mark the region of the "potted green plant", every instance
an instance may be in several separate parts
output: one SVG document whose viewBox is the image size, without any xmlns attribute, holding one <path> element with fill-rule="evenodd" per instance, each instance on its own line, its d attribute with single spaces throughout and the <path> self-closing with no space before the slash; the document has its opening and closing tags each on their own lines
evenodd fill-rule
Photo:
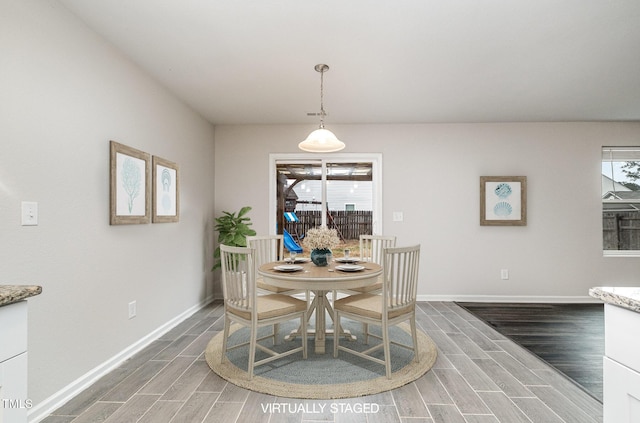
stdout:
<svg viewBox="0 0 640 423">
<path fill-rule="evenodd" d="M 252 208 L 248 206 L 244 206 L 237 214 L 224 211 L 222 216 L 215 219 L 216 224 L 215 229 L 219 233 L 218 240 L 218 244 L 241 247 L 247 247 L 247 242 L 246 237 L 256 235 L 256 231 L 250 228 L 252 224 L 246 215 Z M 214 252 L 214 258 L 216 261 L 214 265 L 213 270 L 221 267 L 220 254 L 219 245 Z"/>
</svg>

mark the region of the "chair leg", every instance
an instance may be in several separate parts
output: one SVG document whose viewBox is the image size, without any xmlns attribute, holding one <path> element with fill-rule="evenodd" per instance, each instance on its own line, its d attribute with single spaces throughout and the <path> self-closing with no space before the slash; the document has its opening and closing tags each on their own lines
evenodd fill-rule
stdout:
<svg viewBox="0 0 640 423">
<path fill-rule="evenodd" d="M 226 355 L 227 348 L 227 344 L 229 333 L 229 327 L 231 322 L 229 318 L 225 314 L 224 324 L 223 337 L 223 341 L 221 359 L 221 363 L 223 362 Z"/>
<path fill-rule="evenodd" d="M 340 318 L 338 313 L 336 309 L 334 308 L 333 318 L 334 324 L 334 336 L 333 357 L 336 358 L 338 357 L 338 349 L 341 329 L 340 324 Z"/>
<path fill-rule="evenodd" d="M 250 342 L 248 364 L 248 370 L 249 380 L 253 379 L 253 374 L 255 358 L 256 347 L 257 339 L 257 329 L 253 324 L 250 331 Z"/>
<path fill-rule="evenodd" d="M 277 323 L 273 325 L 273 345 L 279 345 L 278 337 L 280 326 L 280 325 L 281 324 Z"/>
<path fill-rule="evenodd" d="M 385 367 L 387 379 L 391 379 L 391 365 L 390 346 L 389 333 L 389 329 L 388 325 L 384 324 L 382 328 L 383 345 L 384 351 Z"/>
<path fill-rule="evenodd" d="M 301 321 L 301 340 L 303 348 L 303 359 L 307 359 L 308 354 L 308 350 L 307 343 L 308 345 L 307 324 L 307 316 L 306 312 L 302 314 Z"/>
<path fill-rule="evenodd" d="M 414 353 L 414 358 L 416 362 L 419 362 L 419 355 L 418 346 L 417 333 L 415 316 L 413 316 L 410 322 L 413 341 Z"/>
<path fill-rule="evenodd" d="M 362 325 L 363 335 L 363 343 L 366 345 L 368 345 L 369 341 L 369 326 L 367 323 L 363 323 Z"/>
</svg>

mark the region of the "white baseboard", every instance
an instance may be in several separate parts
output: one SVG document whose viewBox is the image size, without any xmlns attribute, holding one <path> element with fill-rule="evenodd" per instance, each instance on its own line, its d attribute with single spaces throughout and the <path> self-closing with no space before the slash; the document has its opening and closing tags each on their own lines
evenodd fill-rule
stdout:
<svg viewBox="0 0 640 423">
<path fill-rule="evenodd" d="M 513 296 L 491 295 L 417 295 L 417 301 L 428 301 L 451 302 L 457 301 L 462 302 L 493 302 L 516 303 L 597 303 L 602 301 L 594 298 L 587 295 L 583 296 Z"/>
<path fill-rule="evenodd" d="M 58 408 L 80 393 L 105 375 L 116 368 L 122 363 L 145 348 L 155 340 L 204 307 L 213 301 L 214 297 L 209 297 L 202 302 L 188 309 L 137 341 L 106 361 L 99 365 L 40 403 L 28 411 L 28 423 L 38 423 L 49 415 Z"/>
</svg>

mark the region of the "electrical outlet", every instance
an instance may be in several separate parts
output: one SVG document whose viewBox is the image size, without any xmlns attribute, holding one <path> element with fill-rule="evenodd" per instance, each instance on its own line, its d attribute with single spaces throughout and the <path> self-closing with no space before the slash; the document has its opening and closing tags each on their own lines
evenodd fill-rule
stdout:
<svg viewBox="0 0 640 423">
<path fill-rule="evenodd" d="M 136 317 L 137 312 L 136 308 L 136 301 L 133 301 L 128 304 L 128 318 L 131 319 L 135 317 Z"/>
<path fill-rule="evenodd" d="M 504 280 L 508 280 L 509 278 L 509 273 L 508 269 L 501 269 L 501 279 Z"/>
</svg>

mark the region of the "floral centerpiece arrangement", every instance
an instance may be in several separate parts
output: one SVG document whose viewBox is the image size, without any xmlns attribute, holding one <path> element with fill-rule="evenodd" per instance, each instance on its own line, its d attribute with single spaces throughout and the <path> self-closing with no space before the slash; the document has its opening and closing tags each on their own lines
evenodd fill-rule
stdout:
<svg viewBox="0 0 640 423">
<path fill-rule="evenodd" d="M 319 266 L 325 266 L 328 264 L 326 256 L 327 254 L 331 254 L 331 249 L 339 245 L 340 240 L 335 229 L 329 229 L 325 227 L 310 229 L 305 236 L 303 240 L 303 245 L 311 250 L 311 259 L 313 263 Z"/>
</svg>

